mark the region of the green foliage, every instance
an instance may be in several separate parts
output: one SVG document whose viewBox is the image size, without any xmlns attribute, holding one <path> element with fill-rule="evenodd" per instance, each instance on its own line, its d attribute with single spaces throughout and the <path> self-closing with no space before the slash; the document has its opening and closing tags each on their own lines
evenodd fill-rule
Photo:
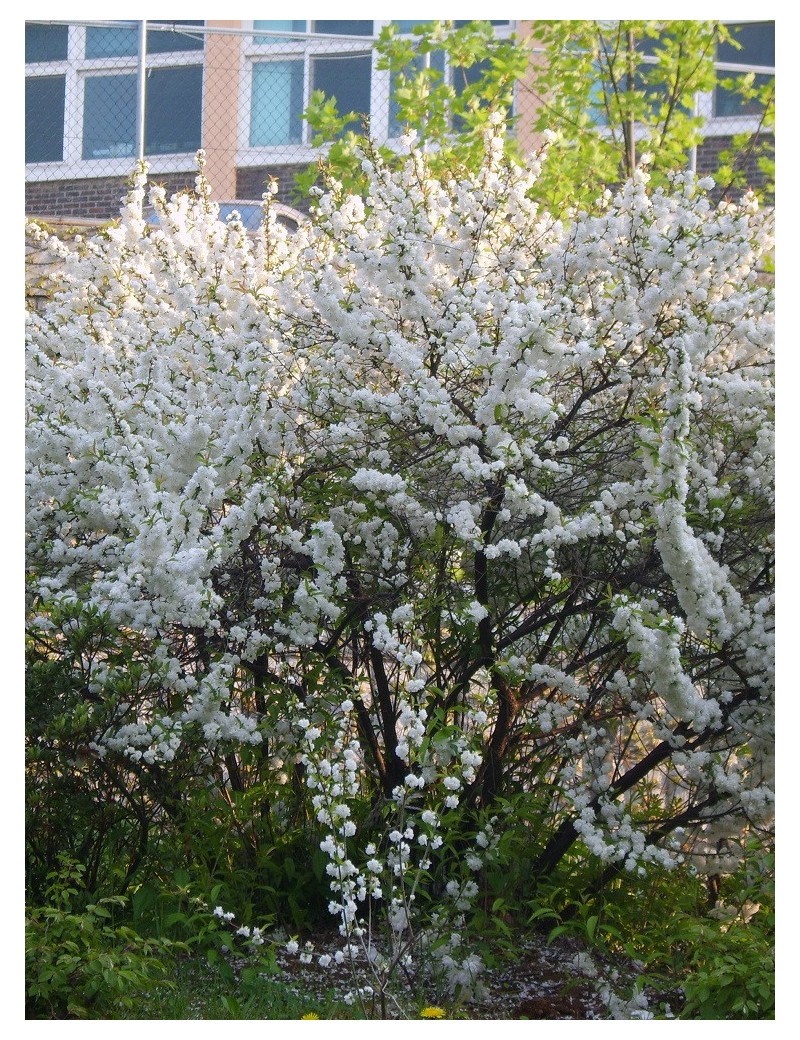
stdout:
<svg viewBox="0 0 800 1040">
<path fill-rule="evenodd" d="M 180 800 L 177 776 L 168 777 L 160 767 L 134 762 L 96 747 L 97 737 L 126 716 L 142 697 L 159 689 L 160 670 L 136 633 L 118 630 L 102 612 L 76 603 L 42 608 L 28 630 L 26 645 L 26 846 L 28 894 L 34 903 L 43 899 L 48 875 L 57 869 L 59 858 L 64 853 L 85 865 L 87 886 L 110 894 L 124 891 L 148 856 L 157 852 L 159 834 L 169 816 L 176 814 Z M 177 773 L 192 769 L 185 759 Z"/>
<path fill-rule="evenodd" d="M 751 922 L 727 925 L 688 918 L 681 922 L 675 933 L 675 939 L 680 945 L 682 961 L 682 986 L 686 1001 L 681 1017 L 688 1019 L 711 1019 L 762 1020 L 775 1018 L 774 935 L 772 926 L 767 919 L 757 915 Z"/>
<path fill-rule="evenodd" d="M 174 897 L 176 877 L 190 870 L 194 898 L 218 889 L 241 920 L 270 915 L 294 932 L 307 928 L 327 914 L 328 892 L 316 823 L 307 819 L 298 784 L 287 785 L 262 748 L 207 753 L 202 765 L 189 753 L 169 763 L 138 762 L 94 743 L 99 735 L 125 720 L 145 696 L 158 697 L 161 676 L 151 648 L 136 633 L 119 629 L 96 609 L 73 603 L 41 608 L 26 637 L 26 856 L 28 897 L 32 904 L 46 901 L 45 893 L 64 853 L 85 867 L 87 888 L 109 895 L 132 891 L 141 906 L 145 891 L 159 892 L 158 907 Z M 209 784 L 204 776 L 209 771 L 220 783 Z M 184 929 L 179 937 L 187 940 L 193 931 Z M 171 911 L 187 912 L 186 904 Z"/>
<path fill-rule="evenodd" d="M 169 886 L 150 883 L 140 885 L 131 895 L 130 904 L 135 928 L 144 934 L 158 935 L 182 942 L 190 949 L 203 955 L 214 961 L 228 939 L 227 930 L 213 913 L 213 904 L 230 897 L 223 884 L 218 884 L 209 890 L 193 880 L 188 870 L 177 870 L 171 878 Z"/>
<path fill-rule="evenodd" d="M 716 78 L 713 63 L 717 36 L 722 31 L 715 23 L 696 21 L 570 21 L 536 22 L 533 33 L 536 44 L 544 49 L 544 59 L 533 68 L 531 86 L 539 107 L 534 129 L 556 131 L 559 141 L 546 164 L 541 185 L 548 203 L 561 207 L 570 202 L 589 207 L 605 188 L 629 177 L 645 152 L 652 155 L 651 171 L 653 186 L 662 185 L 671 171 L 685 167 L 687 151 L 701 139 L 702 119 L 694 114 L 694 92 L 712 90 Z M 653 63 L 642 62 L 643 55 L 656 59 Z"/>
<path fill-rule="evenodd" d="M 754 88 L 751 77 L 719 78 L 713 63 L 719 43 L 736 43 L 727 27 L 718 22 L 694 20 L 645 21 L 622 20 L 618 21 L 554 21 L 534 23 L 533 37 L 545 56 L 533 66 L 529 86 L 539 107 L 534 129 L 555 131 L 559 140 L 544 169 L 540 186 L 549 205 L 558 210 L 570 202 L 589 208 L 606 187 L 629 178 L 644 154 L 649 153 L 652 186 L 665 185 L 671 172 L 686 168 L 689 151 L 702 140 L 704 119 L 696 113 L 694 99 L 697 92 L 711 92 L 719 85 L 735 90 L 744 102 L 757 101 L 764 112 L 758 132 L 736 136 L 716 178 L 721 187 L 745 186 L 742 164 L 750 152 L 764 153 L 758 163 L 768 175 L 769 153 L 764 151 L 764 130 L 774 130 L 774 82 Z M 768 178 L 766 192 L 774 191 Z"/>
<path fill-rule="evenodd" d="M 775 932 L 774 853 L 754 842 L 740 868 L 720 882 L 718 902 L 705 918 L 685 912 L 677 914 L 668 936 L 666 967 L 680 978 L 685 997 L 681 1018 L 758 1020 L 773 1019 L 775 1015 Z M 650 951 L 648 963 L 653 963 L 655 951 Z"/>
<path fill-rule="evenodd" d="M 232 977 L 217 964 L 212 965 L 195 958 L 178 964 L 173 984 L 168 991 L 156 986 L 141 1000 L 134 1011 L 126 1018 L 156 1020 L 297 1020 L 310 1013 L 316 1013 L 321 1020 L 360 1018 L 356 1008 L 345 1006 L 331 990 L 323 994 L 309 993 L 298 987 L 298 991 L 254 968 L 245 968 Z"/>
<path fill-rule="evenodd" d="M 717 181 L 726 196 L 735 189 L 742 190 L 751 186 L 752 172 L 757 171 L 764 183 L 763 194 L 770 199 L 774 199 L 775 189 L 775 158 L 774 143 L 775 121 L 775 83 L 773 77 L 764 82 L 756 82 L 756 77 L 752 73 L 733 79 L 721 80 L 720 85 L 737 92 L 744 103 L 753 106 L 760 114 L 759 126 L 755 132 L 732 135 L 730 147 L 722 151 L 719 156 L 720 165 L 716 174 Z"/>
<path fill-rule="evenodd" d="M 131 771 L 111 756 L 101 757 L 92 745 L 98 733 L 102 733 L 117 713 L 121 700 L 132 695 L 134 685 L 144 689 L 156 679 L 135 657 L 135 649 L 97 610 L 70 604 L 43 611 L 39 622 L 29 628 L 26 646 L 26 830 L 27 884 L 32 902 L 43 900 L 48 876 L 57 869 L 59 855 L 68 853 L 86 866 L 88 888 L 96 888 L 102 876 L 106 891 L 119 891 L 136 867 L 146 846 L 152 821 L 142 795 L 133 793 Z M 102 699 L 91 686 L 93 665 L 102 658 L 109 670 Z"/>
<path fill-rule="evenodd" d="M 624 874 L 588 893 L 568 877 L 568 863 L 558 875 L 539 883 L 534 897 L 528 899 L 530 926 L 547 928 L 549 941 L 566 934 L 611 963 L 618 963 L 621 956 L 642 967 L 636 986 L 669 995 L 672 1011 L 684 1019 L 772 1019 L 775 1011 L 774 976 L 774 855 L 754 842 L 737 872 L 718 880 L 719 888 L 713 888 L 717 902 L 709 895 L 709 879 L 686 866 L 669 870 L 653 867 L 643 879 Z M 675 994 L 682 993 L 676 1007 Z"/>
<path fill-rule="evenodd" d="M 155 984 L 170 986 L 165 977 L 174 956 L 183 946 L 166 939 L 145 939 L 127 925 L 115 924 L 114 919 L 126 905 L 125 898 L 114 896 L 91 901 L 83 885 L 84 867 L 65 858 L 59 872 L 51 875 L 46 905 L 31 909 L 26 919 L 26 1017 L 50 1019 L 104 1017 L 116 1011 L 134 1009 L 143 995 Z"/>
<path fill-rule="evenodd" d="M 306 930 L 327 916 L 328 891 L 317 827 L 289 810 L 291 798 L 280 800 L 282 777 L 268 761 L 246 749 L 224 756 L 229 764 L 236 767 L 238 789 L 194 786 L 186 792 L 180 829 L 164 852 L 167 863 L 154 863 L 151 874 L 162 900 L 172 898 L 175 878 L 191 878 L 192 896 L 223 903 L 245 924 L 253 918 L 269 917 L 292 932 Z"/>
<path fill-rule="evenodd" d="M 720 156 L 716 178 L 722 193 L 747 187 L 756 168 L 764 182 L 758 186 L 767 199 L 774 197 L 774 79 L 751 75 L 718 76 L 714 64 L 718 44 L 738 45 L 723 23 L 697 20 L 535 21 L 531 41 L 497 40 L 488 22 L 474 22 L 453 31 L 448 22 L 427 22 L 415 28 L 413 37 L 399 37 L 394 26 L 385 27 L 377 44 L 378 67 L 392 71 L 392 109 L 396 126 L 414 129 L 433 155 L 437 172 L 475 169 L 480 162 L 483 129 L 493 111 L 525 133 L 551 131 L 558 136 L 535 190 L 552 211 L 561 212 L 572 205 L 590 209 L 606 188 L 628 178 L 647 153 L 653 188 L 665 185 L 671 172 L 686 168 L 689 152 L 703 140 L 704 117 L 695 111 L 695 96 L 721 87 L 736 93 L 746 110 L 760 112 L 760 124 L 755 132 L 736 134 Z M 334 100 L 317 91 L 304 115 L 314 133 L 313 145 L 327 148 L 326 159 L 299 174 L 296 187 L 301 198 L 323 177 L 340 181 L 348 191 L 362 192 L 364 183 L 355 150 L 364 146 L 369 127 L 355 131 L 356 113 L 339 113 Z M 528 109 L 527 98 L 534 100 L 536 113 L 531 126 L 521 125 L 519 112 Z M 522 157 L 515 138 L 507 138 L 509 158 Z M 378 149 L 389 164 L 399 159 L 389 147 Z M 525 103 L 514 107 L 514 90 Z"/>
<path fill-rule="evenodd" d="M 432 21 L 416 26 L 411 36 L 399 37 L 395 25 L 384 26 L 376 46 L 379 67 L 392 73 L 392 104 L 398 133 L 407 128 L 415 131 L 430 153 L 434 170 L 458 175 L 458 171 L 478 168 L 483 152 L 482 133 L 492 113 L 499 112 L 511 127 L 514 123 L 513 106 L 515 84 L 526 72 L 529 58 L 526 48 L 515 39 L 497 40 L 489 21 L 475 21 L 454 30 L 447 21 Z M 347 191 L 363 192 L 365 184 L 354 150 L 364 146 L 370 127 L 364 126 L 362 135 L 351 130 L 356 113 L 339 114 L 334 100 L 316 91 L 304 115 L 314 133 L 313 145 L 327 147 L 326 160 L 305 170 L 297 179 L 298 196 L 304 197 L 321 176 L 341 182 Z M 393 165 L 403 158 L 386 146 L 378 150 L 386 162 Z M 513 137 L 506 142 L 510 154 L 519 157 Z M 450 77 L 442 73 L 446 61 Z"/>
</svg>

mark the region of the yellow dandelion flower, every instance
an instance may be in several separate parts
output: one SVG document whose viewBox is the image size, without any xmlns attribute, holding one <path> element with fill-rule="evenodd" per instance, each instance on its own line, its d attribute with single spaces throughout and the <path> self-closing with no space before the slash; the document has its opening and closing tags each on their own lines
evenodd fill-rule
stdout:
<svg viewBox="0 0 800 1040">
<path fill-rule="evenodd" d="M 319 1015 L 313 1012 L 305 1014 L 301 1017 L 301 1020 L 319 1020 Z"/>
<path fill-rule="evenodd" d="M 427 1006 L 421 1010 L 421 1018 L 426 1019 L 441 1019 L 445 1017 L 445 1012 L 442 1008 L 434 1006 Z"/>
</svg>

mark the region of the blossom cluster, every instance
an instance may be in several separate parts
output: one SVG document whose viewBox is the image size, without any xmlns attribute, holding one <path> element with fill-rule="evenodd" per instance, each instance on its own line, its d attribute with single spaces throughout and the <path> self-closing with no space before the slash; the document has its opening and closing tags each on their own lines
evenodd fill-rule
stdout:
<svg viewBox="0 0 800 1040">
<path fill-rule="evenodd" d="M 463 729 L 432 727 L 424 709 L 404 702 L 398 722 L 402 751 L 398 752 L 408 770 L 403 783 L 395 787 L 387 809 L 383 844 L 368 841 L 360 851 L 354 810 L 360 791 L 359 777 L 366 766 L 354 730 L 354 702 L 347 698 L 317 726 L 304 717 L 297 721 L 307 786 L 313 792 L 312 803 L 325 835 L 319 846 L 329 859 L 326 867 L 332 898 L 327 909 L 337 918 L 345 945 L 332 959 L 356 967 L 359 963 L 380 992 L 385 990 L 399 966 L 407 975 L 418 971 L 433 977 L 450 994 L 466 999 L 479 993 L 483 963 L 477 954 L 462 948 L 461 928 L 480 891 L 475 879 L 492 859 L 497 840 L 493 822 L 488 822 L 473 835 L 473 848 L 455 862 L 445 847 L 447 812 L 458 808 L 459 794 L 474 779 L 482 758 L 470 745 L 487 715 L 480 710 L 467 720 Z M 445 899 L 432 914 L 417 903 L 438 867 L 451 875 L 444 885 Z M 302 951 L 294 939 L 287 948 L 309 963 L 314 953 L 309 943 Z M 331 954 L 316 958 L 322 968 L 331 964 Z"/>
<path fill-rule="evenodd" d="M 315 812 L 328 833 L 337 911 L 355 929 L 361 897 L 378 898 L 378 873 L 351 861 L 350 786 L 368 776 L 385 795 L 399 784 L 404 822 L 379 858 L 395 877 L 405 877 L 418 848 L 430 852 L 442 829 L 410 810 L 436 784 L 446 793 L 434 814 L 493 797 L 503 779 L 526 786 L 532 759 L 553 798 L 542 818 L 542 864 L 564 847 L 555 834 L 566 817 L 593 853 L 636 870 L 655 857 L 678 855 L 666 819 L 690 823 L 684 840 L 770 824 L 773 798 L 773 297 L 760 266 L 772 247 L 771 221 L 751 196 L 714 206 L 703 183 L 686 174 L 668 190 L 652 190 L 642 169 L 596 212 L 554 220 L 534 201 L 544 153 L 517 167 L 503 157 L 501 123 L 491 121 L 482 166 L 471 175 L 435 176 L 413 134 L 405 140 L 406 166 L 390 170 L 370 148 L 359 157 L 370 188 L 363 198 L 332 185 L 316 201 L 313 219 L 290 235 L 269 213 L 256 236 L 218 216 L 201 172 L 196 198 L 149 189 L 161 226 L 145 226 L 146 167 L 137 171 L 119 221 L 66 261 L 62 287 L 45 311 L 27 316 L 29 607 L 44 618 L 52 602 L 91 604 L 119 630 L 139 633 L 161 677 L 94 738 L 93 746 L 152 766 L 176 761 L 187 746 L 205 752 L 287 742 L 296 691 L 309 706 L 305 753 Z M 358 717 L 358 742 L 335 722 L 330 756 L 315 762 L 314 697 L 347 681 Z M 483 712 L 477 749 L 435 749 L 434 720 L 450 724 L 462 708 Z M 100 656 L 90 664 L 93 695 L 109 690 L 109 669 Z M 659 808 L 632 812 L 638 788 L 654 781 Z M 399 924 L 409 907 L 380 882 L 382 897 Z M 442 774 L 435 755 L 452 756 Z"/>
</svg>

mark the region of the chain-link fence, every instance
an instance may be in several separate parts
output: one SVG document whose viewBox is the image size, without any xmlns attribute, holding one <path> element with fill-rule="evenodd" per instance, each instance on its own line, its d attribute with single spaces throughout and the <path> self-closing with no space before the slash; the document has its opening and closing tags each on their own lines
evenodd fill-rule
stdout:
<svg viewBox="0 0 800 1040">
<path fill-rule="evenodd" d="M 336 98 L 339 111 L 368 116 L 371 136 L 391 146 L 401 134 L 391 74 L 376 58 L 375 42 L 385 22 L 360 20 L 200 22 L 26 22 L 26 210 L 30 217 L 103 220 L 117 216 L 125 184 L 139 155 L 147 158 L 152 178 L 172 192 L 194 185 L 197 150 L 206 151 L 206 175 L 217 200 L 260 200 L 268 181 L 277 179 L 279 200 L 304 207 L 295 190 L 295 176 L 317 160 L 312 130 L 303 115 L 315 90 Z M 688 161 L 700 172 L 713 173 L 734 149 L 749 181 L 755 184 L 762 175 L 759 159 L 775 140 L 770 129 L 765 133 L 760 107 L 721 89 L 696 97 L 697 110 L 705 119 L 704 138 Z M 774 22 L 745 27 L 746 48 L 736 54 L 718 54 L 729 73 L 755 71 L 759 77 L 774 75 Z M 446 80 L 455 73 L 443 51 L 416 58 L 434 68 Z M 497 37 L 525 36 L 527 23 L 492 21 Z M 521 92 L 517 132 L 523 145 L 532 122 Z M 400 33 L 411 33 L 415 22 L 395 22 Z M 748 145 L 737 136 L 755 133 L 758 146 Z"/>
</svg>

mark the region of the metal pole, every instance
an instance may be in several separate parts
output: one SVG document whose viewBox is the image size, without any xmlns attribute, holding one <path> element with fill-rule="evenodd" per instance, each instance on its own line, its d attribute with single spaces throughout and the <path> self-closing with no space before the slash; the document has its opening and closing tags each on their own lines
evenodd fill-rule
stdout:
<svg viewBox="0 0 800 1040">
<path fill-rule="evenodd" d="M 427 117 L 423 116 L 421 128 L 422 136 L 422 148 L 423 152 L 427 152 L 429 149 L 426 133 L 427 129 Z M 424 69 L 429 72 L 431 65 L 431 55 L 430 51 L 426 51 L 424 58 Z M 429 80 L 426 84 L 426 98 L 429 97 L 430 88 L 430 84 Z"/>
<path fill-rule="evenodd" d="M 636 143 L 635 120 L 632 116 L 627 121 L 623 129 L 625 139 L 627 170 L 627 178 L 633 178 L 636 167 Z M 627 58 L 628 64 L 626 86 L 627 91 L 633 91 L 635 87 L 635 44 L 633 30 L 629 30 L 627 36 Z"/>
<path fill-rule="evenodd" d="M 146 56 L 147 20 L 139 21 L 138 36 L 137 94 L 136 131 L 136 155 L 139 160 L 144 159 L 145 149 L 145 116 L 146 94 Z"/>
<path fill-rule="evenodd" d="M 689 149 L 688 162 L 688 169 L 691 174 L 696 174 L 697 170 L 697 145 L 695 144 Z M 695 92 L 693 102 L 693 116 L 698 117 L 700 113 L 700 97 L 699 92 Z"/>
</svg>

